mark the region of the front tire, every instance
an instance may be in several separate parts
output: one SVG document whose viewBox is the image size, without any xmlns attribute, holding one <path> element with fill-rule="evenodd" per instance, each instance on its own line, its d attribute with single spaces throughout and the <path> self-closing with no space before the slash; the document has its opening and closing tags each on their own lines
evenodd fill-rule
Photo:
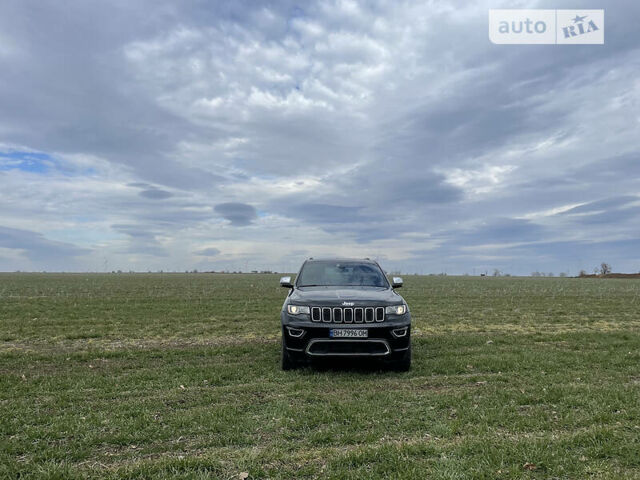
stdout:
<svg viewBox="0 0 640 480">
<path fill-rule="evenodd" d="M 392 363 L 392 369 L 399 372 L 406 372 L 410 370 L 411 366 L 412 353 L 411 352 L 411 343 L 407 350 L 402 354 L 401 358 L 397 360 Z"/>
<path fill-rule="evenodd" d="M 287 371 L 296 369 L 299 367 L 299 363 L 292 356 L 287 349 L 285 345 L 284 336 L 281 343 L 281 367 L 283 371 Z"/>
</svg>

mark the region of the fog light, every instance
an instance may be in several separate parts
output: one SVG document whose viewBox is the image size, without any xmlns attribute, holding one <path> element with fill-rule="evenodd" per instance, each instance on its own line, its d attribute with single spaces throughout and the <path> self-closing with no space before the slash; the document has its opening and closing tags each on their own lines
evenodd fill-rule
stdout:
<svg viewBox="0 0 640 480">
<path fill-rule="evenodd" d="M 291 327 L 287 327 L 288 332 L 291 337 L 298 338 L 302 337 L 304 335 L 305 331 L 302 329 L 295 328 Z"/>
<path fill-rule="evenodd" d="M 408 331 L 408 327 L 402 327 L 404 328 L 400 328 L 392 330 L 392 334 L 397 338 L 401 338 L 406 336 Z"/>
</svg>

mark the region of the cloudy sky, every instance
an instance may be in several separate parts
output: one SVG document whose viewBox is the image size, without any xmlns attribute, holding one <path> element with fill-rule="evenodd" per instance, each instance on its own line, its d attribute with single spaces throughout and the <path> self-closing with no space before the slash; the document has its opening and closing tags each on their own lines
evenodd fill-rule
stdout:
<svg viewBox="0 0 640 480">
<path fill-rule="evenodd" d="M 576 273 L 607 260 L 616 271 L 640 271 L 640 3 L 633 0 L 589 4 L 588 8 L 605 8 L 605 45 L 492 45 L 488 38 L 488 8 L 579 8 L 581 2 L 376 1 L 359 3 L 349 0 L 259 2 L 255 1 L 19 1 L 0 4 L 0 270 L 110 271 L 115 270 L 256 269 L 295 270 L 306 256 L 376 256 L 385 268 L 413 272 L 477 273 L 496 268 L 517 275 L 535 271 Z"/>
</svg>

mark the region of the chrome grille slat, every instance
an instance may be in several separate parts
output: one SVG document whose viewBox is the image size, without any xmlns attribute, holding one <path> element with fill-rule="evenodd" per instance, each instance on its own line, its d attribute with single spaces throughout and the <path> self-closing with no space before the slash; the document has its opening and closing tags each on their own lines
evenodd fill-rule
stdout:
<svg viewBox="0 0 640 480">
<path fill-rule="evenodd" d="M 371 323 L 375 320 L 374 316 L 375 318 L 374 308 L 370 307 L 367 307 L 365 310 L 365 322 L 367 323 Z"/>
<path fill-rule="evenodd" d="M 353 324 L 354 323 L 376 323 L 384 322 L 385 318 L 385 307 L 357 307 L 353 308 L 347 307 L 323 307 L 315 306 L 310 308 L 311 318 L 312 322 Z"/>
</svg>

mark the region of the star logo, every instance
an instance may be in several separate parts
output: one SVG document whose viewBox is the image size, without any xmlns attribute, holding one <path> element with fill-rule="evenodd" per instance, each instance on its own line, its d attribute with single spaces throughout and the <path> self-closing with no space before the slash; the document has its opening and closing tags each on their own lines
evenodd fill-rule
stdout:
<svg viewBox="0 0 640 480">
<path fill-rule="evenodd" d="M 579 22 L 583 22 L 586 17 L 587 19 L 587 16 L 581 16 L 575 15 L 577 16 L 573 18 L 573 23 L 575 24 Z"/>
</svg>

